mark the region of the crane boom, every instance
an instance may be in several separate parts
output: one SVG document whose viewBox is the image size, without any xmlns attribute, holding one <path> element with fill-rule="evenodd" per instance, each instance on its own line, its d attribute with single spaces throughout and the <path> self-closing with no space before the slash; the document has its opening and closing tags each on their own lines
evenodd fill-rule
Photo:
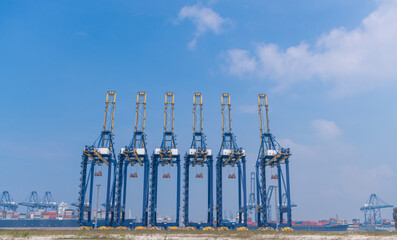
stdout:
<svg viewBox="0 0 397 240">
<path fill-rule="evenodd" d="M 198 133 L 202 133 L 203 131 L 203 109 L 202 94 L 200 93 L 194 93 L 193 96 L 193 134 Z"/>
<path fill-rule="evenodd" d="M 230 94 L 226 93 L 225 93 L 221 95 L 221 102 L 222 120 L 222 134 L 227 133 L 232 133 L 231 116 L 231 107 Z"/>
<path fill-rule="evenodd" d="M 146 93 L 144 92 L 138 92 L 137 95 L 136 109 L 135 124 L 135 132 L 145 132 L 145 128 L 146 110 Z"/>
<path fill-rule="evenodd" d="M 164 132 L 168 132 L 173 133 L 174 131 L 174 94 L 172 93 L 167 92 L 165 95 L 165 101 L 164 120 Z"/>
</svg>

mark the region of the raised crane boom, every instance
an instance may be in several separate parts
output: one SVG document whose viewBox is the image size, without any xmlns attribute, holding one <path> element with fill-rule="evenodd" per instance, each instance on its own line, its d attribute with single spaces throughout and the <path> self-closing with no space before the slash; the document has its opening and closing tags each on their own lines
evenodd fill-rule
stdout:
<svg viewBox="0 0 397 240">
<path fill-rule="evenodd" d="M 98 166 L 106 165 L 108 169 L 106 191 L 106 212 L 104 225 L 113 225 L 115 209 L 116 173 L 116 165 L 117 161 L 114 150 L 113 141 L 113 134 L 114 120 L 116 97 L 116 93 L 112 91 L 108 91 L 106 96 L 104 122 L 101 134 L 93 144 L 89 146 L 85 146 L 83 153 L 81 165 L 80 191 L 79 194 L 79 214 L 78 221 L 81 225 L 94 226 L 92 222 L 92 214 L 93 210 L 92 208 L 94 181 L 94 176 L 102 176 L 102 172 L 95 173 L 95 167 Z M 88 202 L 85 202 L 85 197 L 88 192 Z M 87 218 L 84 217 L 84 212 L 87 212 Z M 87 168 L 90 163 L 90 169 Z M 109 219 L 109 211 L 111 215 Z"/>
<path fill-rule="evenodd" d="M 163 140 L 161 146 L 162 150 L 171 149 L 177 148 L 176 147 L 174 132 L 174 94 L 172 93 L 166 93 L 165 95 L 164 120 L 164 133 Z"/>
<path fill-rule="evenodd" d="M 236 142 L 235 137 L 232 132 L 231 117 L 231 109 L 230 94 L 224 92 L 221 96 L 222 129 L 222 143 L 218 154 L 216 168 L 216 205 L 217 227 L 227 226 L 225 227 L 247 226 L 247 212 L 246 189 L 246 169 L 245 150 L 239 148 Z M 237 166 L 238 170 L 238 209 L 239 218 L 238 222 L 235 226 L 225 223 L 222 214 L 223 203 L 222 192 L 223 186 L 222 169 L 227 166 L 233 167 Z M 237 178 L 234 176 L 229 176 L 229 178 Z"/>
<path fill-rule="evenodd" d="M 145 123 L 146 117 L 146 92 L 138 92 L 137 96 L 135 118 L 135 126 L 132 139 L 129 145 L 121 149 L 119 156 L 117 180 L 116 201 L 116 212 L 117 210 L 116 218 L 119 225 L 131 227 L 144 226 L 148 226 L 148 200 L 149 188 L 148 190 L 149 182 L 149 159 L 146 147 Z M 125 211 L 126 205 L 128 168 L 136 165 L 143 166 L 144 175 L 143 184 L 142 221 L 130 222 L 126 221 Z M 135 173 L 131 173 L 130 178 L 137 178 L 139 174 Z"/>
<path fill-rule="evenodd" d="M 179 222 L 180 194 L 180 156 L 176 147 L 176 137 L 174 131 L 174 94 L 169 92 L 165 93 L 164 118 L 164 129 L 162 142 L 160 148 L 155 148 L 154 152 L 152 156 L 151 168 L 150 195 L 150 205 L 151 215 L 150 220 L 152 226 L 159 226 L 163 227 L 168 226 L 179 226 Z M 173 223 L 161 223 L 157 222 L 157 202 L 158 172 L 158 168 L 160 164 L 163 166 L 170 165 L 172 168 L 175 164 L 177 168 L 176 174 L 177 176 L 177 181 L 176 186 L 177 190 L 176 203 L 176 221 Z M 163 178 L 170 178 L 170 173 L 163 175 Z"/>
<path fill-rule="evenodd" d="M 205 135 L 203 132 L 203 99 L 201 93 L 193 93 L 193 138 L 190 149 L 188 151 L 185 155 L 184 170 L 184 183 L 183 187 L 184 199 L 184 211 L 183 220 L 186 227 L 191 227 L 202 228 L 208 226 L 213 226 L 213 163 L 212 150 L 207 148 Z M 207 166 L 208 173 L 207 192 L 208 190 L 207 199 L 207 221 L 199 223 L 190 221 L 189 218 L 189 196 L 190 186 L 189 181 L 190 167 L 203 167 Z M 196 178 L 203 178 L 203 174 L 196 174 Z"/>
<path fill-rule="evenodd" d="M 286 226 L 291 227 L 292 224 L 291 215 L 290 184 L 289 177 L 289 159 L 291 153 L 289 148 L 282 148 L 270 131 L 268 105 L 267 96 L 264 94 L 259 94 L 258 99 L 259 119 L 261 143 L 256 164 L 257 188 L 257 197 L 258 213 L 257 211 L 258 226 L 263 227 L 272 225 L 268 221 L 267 217 L 270 207 L 266 199 L 267 194 L 266 181 L 266 166 L 274 167 L 277 166 L 278 193 L 278 210 L 280 222 L 280 226 Z M 285 212 L 287 215 L 287 224 L 282 223 L 283 215 Z M 285 179 L 284 179 L 282 167 L 280 166 L 285 163 Z M 286 197 L 286 203 L 283 204 L 282 199 L 284 193 Z"/>
</svg>

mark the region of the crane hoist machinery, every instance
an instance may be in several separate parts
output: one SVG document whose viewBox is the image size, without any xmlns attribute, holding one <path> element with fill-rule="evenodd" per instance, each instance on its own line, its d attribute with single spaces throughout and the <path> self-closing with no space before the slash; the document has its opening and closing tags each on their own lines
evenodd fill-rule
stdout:
<svg viewBox="0 0 397 240">
<path fill-rule="evenodd" d="M 147 153 L 145 128 L 146 114 L 146 92 L 138 92 L 137 96 L 135 116 L 135 126 L 132 139 L 129 145 L 122 148 L 121 149 L 119 156 L 117 180 L 116 201 L 116 217 L 118 225 L 123 226 L 135 227 L 140 226 L 148 226 L 148 215 L 149 185 L 149 158 Z M 137 178 L 138 176 L 137 172 L 134 172 L 128 175 L 128 169 L 134 168 L 134 166 L 139 167 L 143 167 L 143 185 L 142 220 L 137 222 L 126 221 L 126 212 L 125 208 L 127 199 L 127 178 Z"/>
<path fill-rule="evenodd" d="M 176 137 L 174 131 L 174 94 L 169 92 L 165 94 L 164 123 L 163 139 L 160 148 L 155 148 L 155 149 L 152 155 L 151 167 L 150 196 L 150 220 L 151 226 L 164 227 L 164 228 L 173 227 L 179 227 L 180 199 L 180 185 L 181 181 L 180 166 L 180 156 L 176 144 Z M 175 222 L 157 222 L 157 207 L 159 166 L 165 167 L 165 166 L 177 168 L 176 173 L 176 216 Z M 170 172 L 162 174 L 164 179 L 171 178 Z"/>
<path fill-rule="evenodd" d="M 183 187 L 184 199 L 184 211 L 183 220 L 185 227 L 194 227 L 196 228 L 213 227 L 213 158 L 211 149 L 207 148 L 206 137 L 203 131 L 203 101 L 201 93 L 193 93 L 193 139 L 190 147 L 184 158 L 185 159 L 184 166 L 184 183 Z M 206 222 L 201 223 L 191 222 L 189 220 L 189 191 L 190 189 L 189 184 L 190 168 L 202 169 L 206 166 L 207 168 L 208 179 L 207 182 L 207 217 Z M 203 173 L 196 173 L 195 177 L 199 179 L 203 178 Z"/>
<path fill-rule="evenodd" d="M 216 217 L 217 227 L 229 227 L 227 228 L 243 227 L 247 227 L 247 207 L 246 184 L 246 159 L 245 150 L 238 146 L 236 142 L 236 138 L 232 132 L 231 117 L 231 108 L 230 95 L 226 93 L 221 94 L 222 129 L 222 143 L 217 157 L 216 168 Z M 238 172 L 237 176 L 238 194 L 238 223 L 233 224 L 224 220 L 222 215 L 223 209 L 223 195 L 222 197 L 223 183 L 222 170 L 228 166 L 233 168 L 237 167 Z M 230 179 L 236 178 L 235 174 L 228 174 Z"/>
<path fill-rule="evenodd" d="M 104 121 L 103 128 L 100 135 L 92 145 L 85 146 L 82 156 L 81 169 L 80 187 L 78 207 L 78 221 L 81 226 L 94 226 L 92 219 L 93 207 L 94 175 L 102 176 L 102 169 L 100 173 L 94 171 L 98 168 L 101 169 L 104 165 L 107 169 L 106 197 L 105 207 L 106 212 L 104 221 L 98 221 L 98 226 L 110 226 L 114 224 L 115 189 L 117 160 L 115 154 L 113 144 L 113 134 L 114 118 L 116 98 L 116 92 L 108 91 L 106 96 Z"/>
</svg>

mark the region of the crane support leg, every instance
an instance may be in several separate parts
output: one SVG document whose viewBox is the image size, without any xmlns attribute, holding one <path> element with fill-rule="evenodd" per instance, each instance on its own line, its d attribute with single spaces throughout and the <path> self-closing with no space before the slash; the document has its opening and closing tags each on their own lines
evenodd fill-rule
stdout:
<svg viewBox="0 0 397 240">
<path fill-rule="evenodd" d="M 255 167 L 256 173 L 256 220 L 258 224 L 258 227 L 262 227 L 263 226 L 261 216 L 261 212 L 260 205 L 261 207 L 260 197 L 261 195 L 260 191 L 261 187 L 259 175 L 259 164 L 257 163 Z"/>
<path fill-rule="evenodd" d="M 267 221 L 268 221 L 266 212 L 268 207 L 266 203 L 267 190 L 266 181 L 266 169 L 265 160 L 263 159 L 261 160 L 260 171 L 260 184 L 258 187 L 260 188 L 261 200 L 260 208 L 261 220 L 261 227 L 263 227 L 267 226 Z"/>
<path fill-rule="evenodd" d="M 208 214 L 207 223 L 211 226 L 213 226 L 213 163 L 212 158 L 208 163 Z"/>
<path fill-rule="evenodd" d="M 286 173 L 286 188 L 287 206 L 287 223 L 288 227 L 291 227 L 292 225 L 292 219 L 291 206 L 290 189 L 290 184 L 289 167 L 289 160 L 288 157 L 285 161 Z"/>
<path fill-rule="evenodd" d="M 110 202 L 110 194 L 111 180 L 112 168 L 112 164 L 109 164 L 108 166 L 107 187 L 106 204 L 106 210 L 105 221 L 107 225 L 109 224 L 109 220 Z"/>
<path fill-rule="evenodd" d="M 242 190 L 241 188 L 242 182 L 241 169 L 241 165 L 239 161 L 237 165 L 238 171 L 238 204 L 239 208 L 238 215 L 239 216 L 238 223 L 241 224 L 242 222 L 243 209 L 242 204 L 242 198 L 241 200 L 242 194 L 241 195 Z"/>
<path fill-rule="evenodd" d="M 119 158 L 118 166 L 117 171 L 117 181 L 116 188 L 117 186 L 116 197 L 117 201 L 116 210 L 117 210 L 116 217 L 116 221 L 120 226 L 120 219 L 121 219 L 123 214 L 122 212 L 121 195 L 121 191 L 123 188 L 123 178 L 124 162 L 124 158 Z M 123 206 L 125 206 L 124 204 Z"/>
<path fill-rule="evenodd" d="M 85 203 L 86 184 L 87 167 L 88 163 L 88 158 L 87 156 L 83 154 L 82 158 L 81 167 L 82 168 L 81 173 L 80 183 L 79 202 L 79 217 L 78 222 L 81 223 L 83 222 L 84 216 L 85 206 L 84 201 Z"/>
<path fill-rule="evenodd" d="M 92 210 L 93 192 L 94 174 L 95 166 L 95 162 L 92 162 L 90 170 L 90 189 L 89 198 L 88 215 L 87 213 L 88 217 L 87 223 L 91 223 L 92 217 Z"/>
<path fill-rule="evenodd" d="M 247 200 L 246 183 L 246 160 L 244 156 L 242 159 L 242 165 L 243 169 L 242 178 L 243 198 L 243 206 L 244 222 L 244 226 L 247 226 L 247 212 L 248 214 L 247 207 Z"/>
<path fill-rule="evenodd" d="M 190 161 L 188 156 L 186 154 L 185 158 L 184 169 L 184 185 L 183 189 L 184 193 L 184 222 L 185 228 L 189 223 L 189 171 Z"/>
<path fill-rule="evenodd" d="M 278 201 L 279 201 L 278 205 L 279 211 L 278 209 L 279 217 L 279 224 L 282 224 L 283 222 L 283 209 L 282 198 L 282 189 L 281 168 L 280 163 L 277 164 L 278 180 L 278 184 L 279 188 L 278 195 Z"/>
<path fill-rule="evenodd" d="M 176 222 L 177 226 L 179 226 L 180 218 L 180 188 L 181 182 L 180 165 L 180 159 L 179 156 L 176 163 L 177 165 L 177 195 L 176 212 Z"/>
<path fill-rule="evenodd" d="M 216 190 L 216 214 L 217 220 L 216 218 L 217 223 L 217 227 L 222 227 L 222 218 L 223 220 L 222 211 L 223 211 L 222 206 L 222 161 L 220 160 L 218 160 L 216 166 Z"/>
<path fill-rule="evenodd" d="M 144 168 L 144 179 L 143 194 L 143 198 L 142 217 L 142 222 L 143 226 L 147 226 L 148 224 L 148 205 L 149 185 L 148 187 L 149 179 L 149 162 L 147 158 L 148 157 L 145 157 Z"/>
<path fill-rule="evenodd" d="M 151 179 L 151 192 L 150 199 L 151 197 L 150 205 L 151 203 L 150 211 L 151 215 L 150 220 L 152 226 L 156 226 L 155 225 L 157 221 L 157 197 L 157 191 L 158 171 L 158 166 L 155 159 L 152 160 L 152 165 L 151 170 L 152 168 Z"/>
</svg>

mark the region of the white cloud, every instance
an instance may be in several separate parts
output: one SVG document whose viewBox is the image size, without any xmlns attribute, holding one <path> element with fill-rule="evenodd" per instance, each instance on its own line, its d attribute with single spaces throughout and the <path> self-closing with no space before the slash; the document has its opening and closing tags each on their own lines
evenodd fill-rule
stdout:
<svg viewBox="0 0 397 240">
<path fill-rule="evenodd" d="M 181 21 L 187 18 L 191 20 L 195 24 L 196 28 L 195 38 L 188 44 L 189 49 L 194 49 L 196 45 L 198 37 L 205 33 L 205 32 L 210 31 L 216 34 L 222 33 L 225 25 L 229 20 L 225 18 L 223 18 L 217 13 L 210 8 L 204 7 L 200 5 L 195 5 L 191 6 L 185 6 L 180 10 L 178 18 Z"/>
<path fill-rule="evenodd" d="M 252 75 L 256 78 L 275 81 L 279 88 L 287 87 L 299 82 L 315 80 L 320 80 L 332 86 L 332 94 L 343 95 L 363 91 L 367 91 L 377 87 L 387 86 L 396 83 L 397 69 L 394 65 L 397 61 L 397 1 L 385 0 L 379 2 L 378 8 L 363 20 L 357 28 L 349 30 L 342 27 L 333 29 L 319 37 L 313 46 L 303 42 L 296 46 L 292 46 L 284 50 L 279 48 L 278 44 L 264 43 L 257 45 L 252 57 L 248 51 L 237 49 L 232 49 L 227 52 L 228 69 L 231 74 L 239 76 Z"/>
<path fill-rule="evenodd" d="M 342 130 L 334 123 L 336 122 L 324 120 L 320 119 L 321 120 L 315 120 L 312 122 L 312 126 L 314 127 L 316 131 L 316 135 L 322 139 L 329 140 L 335 139 L 336 138 L 340 135 L 342 134 Z"/>
</svg>

